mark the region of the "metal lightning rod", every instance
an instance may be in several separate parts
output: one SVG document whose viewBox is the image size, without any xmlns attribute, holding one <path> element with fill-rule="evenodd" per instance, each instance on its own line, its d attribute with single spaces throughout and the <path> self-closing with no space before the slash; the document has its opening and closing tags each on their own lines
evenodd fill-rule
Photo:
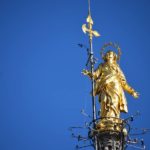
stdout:
<svg viewBox="0 0 150 150">
<path fill-rule="evenodd" d="M 91 74 L 95 73 L 94 72 L 94 66 L 95 62 L 94 57 L 93 46 L 92 41 L 93 43 L 93 36 L 97 37 L 101 36 L 100 35 L 97 31 L 93 30 L 93 25 L 94 23 L 91 16 L 90 4 L 90 0 L 88 0 L 88 16 L 86 20 L 87 24 L 88 25 L 84 24 L 82 25 L 82 29 L 85 34 L 87 31 L 89 38 L 89 56 L 90 60 L 89 58 L 90 68 Z M 96 124 L 95 122 L 97 118 L 96 113 L 96 103 L 94 93 L 94 84 L 95 84 L 93 76 L 92 77 L 92 105 L 93 125 L 95 129 Z M 97 143 L 97 139 L 95 136 L 94 139 L 95 150 L 98 150 Z"/>
</svg>

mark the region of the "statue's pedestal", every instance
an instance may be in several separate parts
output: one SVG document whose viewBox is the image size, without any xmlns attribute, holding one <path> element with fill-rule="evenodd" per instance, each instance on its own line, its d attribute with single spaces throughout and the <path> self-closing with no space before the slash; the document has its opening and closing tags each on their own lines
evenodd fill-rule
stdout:
<svg viewBox="0 0 150 150">
<path fill-rule="evenodd" d="M 106 130 L 112 131 L 116 131 L 121 132 L 123 128 L 123 124 L 121 119 L 117 118 L 104 118 L 100 120 L 98 124 L 97 122 L 96 129 L 96 130 L 101 131 L 108 131 Z"/>
<path fill-rule="evenodd" d="M 123 128 L 123 123 L 121 119 L 117 118 L 104 118 L 100 120 L 98 124 L 97 122 L 96 129 L 96 133 L 95 133 L 97 137 L 98 149 L 99 150 L 124 150 L 125 139 L 124 138 L 126 134 L 126 130 L 127 129 Z"/>
<path fill-rule="evenodd" d="M 121 139 L 125 137 L 119 132 L 115 131 L 100 131 L 97 135 L 98 146 L 98 150 L 124 150 L 124 145 L 123 141 L 125 140 Z"/>
</svg>

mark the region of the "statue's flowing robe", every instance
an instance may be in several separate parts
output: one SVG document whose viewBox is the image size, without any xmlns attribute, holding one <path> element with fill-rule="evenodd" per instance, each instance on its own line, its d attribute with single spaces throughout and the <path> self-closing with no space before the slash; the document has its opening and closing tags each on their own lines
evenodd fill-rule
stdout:
<svg viewBox="0 0 150 150">
<path fill-rule="evenodd" d="M 98 69 L 93 73 L 93 75 L 95 82 L 94 94 L 95 96 L 97 95 L 99 96 L 99 100 L 101 104 L 101 117 L 115 117 L 119 118 L 120 114 L 120 112 L 124 112 L 126 113 L 128 112 L 127 103 L 124 93 L 124 90 L 130 93 L 130 95 L 133 91 L 133 89 L 127 84 L 126 79 L 118 64 L 116 62 L 112 63 L 105 62 L 105 63 L 99 65 Z"/>
</svg>

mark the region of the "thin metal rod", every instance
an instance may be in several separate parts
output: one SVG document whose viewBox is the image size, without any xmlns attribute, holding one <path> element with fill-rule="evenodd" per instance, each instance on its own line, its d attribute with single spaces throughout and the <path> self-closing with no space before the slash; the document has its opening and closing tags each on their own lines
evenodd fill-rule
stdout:
<svg viewBox="0 0 150 150">
<path fill-rule="evenodd" d="M 91 15 L 91 11 L 90 4 L 90 0 L 88 0 L 88 11 L 89 15 Z"/>
<path fill-rule="evenodd" d="M 93 120 L 95 124 L 96 117 L 97 119 L 96 114 L 96 105 L 94 93 L 94 86 L 95 84 L 93 76 L 92 79 L 92 100 L 93 114 Z M 92 75 L 94 72 L 94 58 L 93 53 L 92 40 L 91 39 L 89 40 L 90 46 L 90 54 L 91 58 L 90 56 L 91 70 Z"/>
<path fill-rule="evenodd" d="M 93 124 L 94 122 L 93 128 L 95 128 L 96 127 L 96 123 L 95 122 L 97 118 L 96 113 L 96 103 L 94 93 L 94 88 L 95 84 L 93 76 L 92 79 L 92 109 L 93 113 L 92 111 L 93 115 Z M 94 72 L 94 61 L 93 52 L 92 39 L 89 40 L 90 48 L 90 56 L 91 70 L 92 75 Z M 98 149 L 97 137 L 95 135 L 94 140 L 94 142 L 95 150 L 99 150 Z"/>
<path fill-rule="evenodd" d="M 96 121 L 97 117 L 96 112 L 96 103 L 94 94 L 94 90 L 95 84 L 94 77 L 92 77 L 92 110 L 93 122 L 93 126 L 94 130 L 96 126 Z M 94 59 L 94 55 L 92 41 L 93 37 L 92 39 L 91 33 L 89 33 L 89 42 L 90 50 L 89 48 L 90 54 L 90 65 L 91 63 L 90 67 L 91 67 L 90 69 L 92 76 L 94 72 L 94 62 L 95 64 Z M 94 136 L 94 144 L 95 150 L 98 150 L 98 145 L 97 138 L 98 137 Z M 91 15 L 91 13 L 90 0 L 88 0 L 88 15 L 92 16 Z M 92 28 L 90 24 L 90 21 L 89 23 L 89 29 L 93 29 Z"/>
</svg>

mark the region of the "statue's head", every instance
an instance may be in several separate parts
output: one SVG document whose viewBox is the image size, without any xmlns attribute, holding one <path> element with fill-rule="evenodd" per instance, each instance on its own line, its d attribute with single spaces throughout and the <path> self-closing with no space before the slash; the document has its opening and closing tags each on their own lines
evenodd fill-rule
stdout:
<svg viewBox="0 0 150 150">
<path fill-rule="evenodd" d="M 118 58 L 117 54 L 114 52 L 110 50 L 104 55 L 104 57 L 103 58 L 105 62 L 110 61 L 115 61 L 116 62 Z"/>
<path fill-rule="evenodd" d="M 118 62 L 116 61 L 120 60 L 121 52 L 121 50 L 118 44 L 111 42 L 104 44 L 100 51 L 101 56 L 105 62 L 109 62 L 107 61 L 112 62 Z M 112 50 L 110 50 L 105 53 L 103 52 L 108 49 L 106 48 L 108 47 L 113 47 L 113 49 L 115 49 L 119 52 L 117 54 Z"/>
</svg>

